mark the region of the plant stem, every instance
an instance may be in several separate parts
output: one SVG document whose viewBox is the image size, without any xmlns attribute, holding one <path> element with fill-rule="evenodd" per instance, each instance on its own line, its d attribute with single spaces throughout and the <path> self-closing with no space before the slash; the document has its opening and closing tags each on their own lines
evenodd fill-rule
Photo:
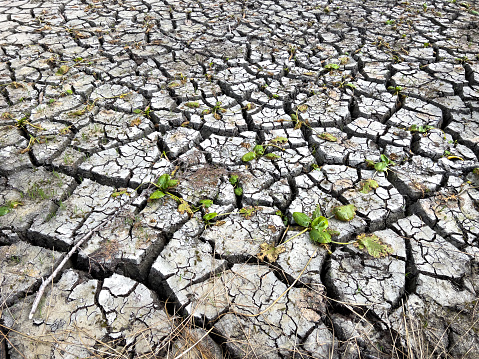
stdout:
<svg viewBox="0 0 479 359">
<path fill-rule="evenodd" d="M 285 244 L 294 238 L 297 237 L 302 234 L 306 232 L 306 230 L 307 232 L 309 228 L 305 228 L 304 230 L 298 233 L 281 244 L 283 245 Z"/>
<path fill-rule="evenodd" d="M 336 244 L 343 245 L 347 245 L 352 244 L 358 241 L 355 240 L 354 241 L 348 242 L 341 242 L 331 241 L 331 243 Z"/>
</svg>

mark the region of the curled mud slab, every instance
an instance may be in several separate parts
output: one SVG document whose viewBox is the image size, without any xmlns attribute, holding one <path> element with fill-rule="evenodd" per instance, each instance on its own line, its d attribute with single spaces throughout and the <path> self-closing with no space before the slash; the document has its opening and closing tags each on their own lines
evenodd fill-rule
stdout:
<svg viewBox="0 0 479 359">
<path fill-rule="evenodd" d="M 169 358 L 478 358 L 479 349 L 477 298 L 479 287 L 479 3 L 444 1 L 259 1 L 55 0 L 0 1 L 0 338 L 0 358 L 84 358 L 88 357 Z M 295 212 L 325 217 L 329 229 L 339 231 L 329 246 L 316 244 L 294 220 Z M 28 316 L 40 287 L 74 245 L 85 235 L 90 235 L 48 286 L 32 319 Z M 342 205 L 354 205 L 354 214 L 336 213 Z"/>
</svg>

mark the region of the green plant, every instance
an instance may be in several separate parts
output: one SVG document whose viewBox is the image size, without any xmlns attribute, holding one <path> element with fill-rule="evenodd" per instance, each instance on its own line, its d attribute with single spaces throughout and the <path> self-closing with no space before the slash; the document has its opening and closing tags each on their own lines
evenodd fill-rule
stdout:
<svg viewBox="0 0 479 359">
<path fill-rule="evenodd" d="M 186 104 L 185 102 L 185 106 L 191 108 L 198 108 L 200 106 L 199 102 L 187 102 Z"/>
<path fill-rule="evenodd" d="M 174 187 L 178 184 L 178 180 L 171 179 L 169 174 L 165 174 L 161 175 L 156 183 L 151 183 L 157 187 L 157 190 L 152 193 L 149 198 L 152 200 L 159 199 L 163 197 L 168 194 L 171 196 L 171 195 L 168 191 L 169 189 Z"/>
<path fill-rule="evenodd" d="M 239 210 L 240 215 L 241 215 L 246 219 L 250 219 L 256 211 L 258 211 L 260 208 L 256 206 L 250 206 L 248 207 L 244 207 Z"/>
<path fill-rule="evenodd" d="M 309 231 L 309 235 L 311 240 L 318 243 L 325 244 L 330 243 L 345 244 L 341 243 L 332 241 L 331 237 L 334 235 L 339 235 L 339 232 L 334 230 L 329 229 L 329 223 L 327 218 L 321 215 L 321 210 L 319 205 L 317 205 L 316 208 L 311 217 L 304 213 L 300 212 L 294 212 L 293 217 L 296 223 L 300 226 L 306 228 L 298 234 L 298 235 Z M 294 238 L 296 236 L 293 236 L 285 242 L 285 243 Z"/>
<path fill-rule="evenodd" d="M 434 126 L 428 125 L 418 125 L 412 124 L 407 130 L 411 132 L 427 133 L 430 130 L 435 128 Z"/>
<path fill-rule="evenodd" d="M 322 132 L 322 133 L 316 135 L 320 138 L 327 141 L 332 142 L 337 142 L 337 137 L 336 137 L 331 134 L 326 132 Z"/>
<path fill-rule="evenodd" d="M 324 67 L 324 69 L 329 70 L 327 71 L 334 72 L 332 71 L 337 70 L 341 67 L 337 64 L 331 63 L 330 64 L 326 64 Z"/>
<path fill-rule="evenodd" d="M 232 175 L 229 180 L 229 181 L 233 186 L 235 195 L 240 196 L 243 194 L 243 190 L 239 183 L 239 176 L 237 175 Z"/>
<path fill-rule="evenodd" d="M 402 90 L 403 90 L 403 87 L 399 86 L 389 86 L 387 89 L 389 92 L 395 95 L 400 95 Z"/>
<path fill-rule="evenodd" d="M 373 234 L 366 234 L 364 233 L 356 237 L 358 238 L 354 245 L 361 249 L 366 249 L 369 254 L 375 258 L 379 258 L 391 254 L 393 251 L 392 247 L 386 244 L 383 244 L 378 236 Z"/>
<path fill-rule="evenodd" d="M 7 214 L 11 211 L 16 208 L 20 205 L 22 205 L 22 202 L 18 201 L 10 201 L 1 206 L 0 207 L 0 216 L 3 216 Z"/>
<path fill-rule="evenodd" d="M 298 233 L 283 243 L 284 244 L 296 237 L 306 232 L 309 232 L 310 239 L 316 243 L 327 244 L 331 243 L 341 245 L 353 244 L 362 250 L 366 250 L 370 255 L 376 258 L 388 255 L 393 252 L 392 248 L 388 245 L 382 243 L 380 239 L 376 235 L 363 233 L 357 236 L 354 241 L 344 243 L 333 241 L 331 237 L 335 235 L 339 235 L 339 232 L 329 229 L 329 219 L 321 215 L 321 210 L 319 205 L 317 205 L 311 217 L 304 213 L 300 212 L 294 212 L 293 217 L 296 223 L 305 229 Z M 339 220 L 344 221 L 351 221 L 356 215 L 355 211 L 356 209 L 352 203 L 348 205 L 338 206 L 333 209 L 334 216 Z"/>
<path fill-rule="evenodd" d="M 359 192 L 364 194 L 368 194 L 371 190 L 377 189 L 379 186 L 378 182 L 373 179 L 366 179 L 360 182 L 360 188 Z"/>
<path fill-rule="evenodd" d="M 213 205 L 213 201 L 208 199 L 202 199 L 204 200 L 200 200 L 201 207 L 202 207 L 206 209 L 212 206 Z"/>
<path fill-rule="evenodd" d="M 36 200 L 44 200 L 53 197 L 54 193 L 54 191 L 50 189 L 51 190 L 46 190 L 43 188 L 37 183 L 34 183 L 27 191 L 27 196 L 31 198 L 29 199 Z"/>
<path fill-rule="evenodd" d="M 282 220 L 284 225 L 287 226 L 288 224 L 288 220 L 287 216 L 282 213 L 281 210 L 279 210 L 274 213 L 279 216 L 280 216 Z"/>
<path fill-rule="evenodd" d="M 134 108 L 133 113 L 138 114 L 142 114 L 148 118 L 152 118 L 150 117 L 150 113 L 151 111 L 150 106 L 147 106 L 144 111 L 140 109 L 135 109 Z"/>
<path fill-rule="evenodd" d="M 284 150 L 284 149 L 280 147 L 273 144 L 267 144 L 265 145 L 256 145 L 253 149 L 253 151 L 248 152 L 242 156 L 242 160 L 243 162 L 247 162 L 251 161 L 255 159 L 258 159 L 263 156 L 267 158 L 268 159 L 272 160 L 280 158 L 281 157 L 273 153 L 269 153 L 265 154 L 265 146 L 271 146 L 276 147 L 282 150 Z"/>
<path fill-rule="evenodd" d="M 382 154 L 381 154 L 379 162 L 375 162 L 371 160 L 367 160 L 366 158 L 365 162 L 370 166 L 375 168 L 374 169 L 378 172 L 387 172 L 389 168 L 389 166 L 394 166 L 396 162 L 391 161 L 386 155 Z"/>
<path fill-rule="evenodd" d="M 214 107 L 212 108 L 203 110 L 202 114 L 205 115 L 212 113 L 215 119 L 219 120 L 221 117 L 220 113 L 224 113 L 228 111 L 226 109 L 221 107 L 222 104 L 221 101 L 217 101 Z"/>
<path fill-rule="evenodd" d="M 391 20 L 393 19 L 389 20 L 386 20 L 385 23 L 387 25 L 394 25 L 395 21 L 396 20 Z"/>
<path fill-rule="evenodd" d="M 65 74 L 69 71 L 70 67 L 67 65 L 63 65 L 57 70 L 56 75 L 61 76 Z"/>
</svg>

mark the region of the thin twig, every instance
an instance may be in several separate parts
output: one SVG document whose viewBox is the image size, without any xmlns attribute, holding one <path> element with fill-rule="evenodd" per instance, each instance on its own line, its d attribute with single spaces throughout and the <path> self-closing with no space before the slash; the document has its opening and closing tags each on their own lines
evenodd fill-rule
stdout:
<svg viewBox="0 0 479 359">
<path fill-rule="evenodd" d="M 29 315 L 29 319 L 32 319 L 35 312 L 38 306 L 40 301 L 47 286 L 56 277 L 63 267 L 79 247 L 82 244 L 92 236 L 94 232 L 101 224 L 93 229 L 80 239 L 64 258 L 62 261 L 48 278 L 47 280 L 42 280 L 42 284 L 33 303 L 32 308 Z"/>
</svg>

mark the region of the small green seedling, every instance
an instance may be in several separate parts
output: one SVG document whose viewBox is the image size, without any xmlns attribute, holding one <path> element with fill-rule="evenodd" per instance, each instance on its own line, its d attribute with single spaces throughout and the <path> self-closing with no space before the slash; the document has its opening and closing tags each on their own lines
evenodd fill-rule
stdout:
<svg viewBox="0 0 479 359">
<path fill-rule="evenodd" d="M 3 216 L 7 214 L 11 211 L 16 208 L 20 205 L 22 205 L 22 202 L 16 201 L 10 201 L 1 206 L 0 207 L 0 216 Z"/>
<path fill-rule="evenodd" d="M 207 208 L 211 207 L 213 205 L 213 201 L 208 199 L 203 199 L 205 200 L 200 200 L 200 203 L 202 207 L 206 209 Z"/>
<path fill-rule="evenodd" d="M 412 124 L 408 129 L 408 131 L 413 132 L 426 133 L 430 130 L 435 128 L 434 126 L 428 125 L 418 125 Z"/>
<path fill-rule="evenodd" d="M 125 194 L 129 196 L 130 196 L 130 193 L 129 193 L 127 188 L 119 188 L 119 189 L 111 194 L 111 197 L 116 198 L 121 196 Z"/>
<path fill-rule="evenodd" d="M 260 207 L 256 206 L 248 206 L 250 207 L 245 207 L 240 209 L 239 212 L 245 219 L 250 219 L 253 215 L 256 212 L 261 209 Z"/>
<path fill-rule="evenodd" d="M 391 161 L 388 157 L 383 154 L 380 157 L 380 162 L 375 162 L 371 160 L 365 160 L 368 165 L 372 167 L 378 172 L 386 172 L 386 174 L 390 166 L 394 166 L 396 162 Z"/>
<path fill-rule="evenodd" d="M 242 156 L 242 161 L 244 162 L 248 162 L 254 160 L 254 159 L 258 159 L 263 156 L 267 158 L 268 159 L 272 160 L 281 158 L 280 156 L 273 153 L 269 153 L 265 154 L 265 146 L 270 146 L 277 147 L 283 150 L 283 148 L 281 148 L 275 145 L 271 144 L 266 144 L 268 145 L 256 145 L 253 149 L 253 151 L 248 152 Z"/>
<path fill-rule="evenodd" d="M 178 183 L 178 180 L 175 180 L 171 179 L 169 174 L 162 174 L 155 185 L 155 183 L 153 183 L 158 189 L 154 192 L 148 197 L 152 200 L 159 199 L 163 197 L 168 193 L 168 189 L 175 187 Z"/>
<path fill-rule="evenodd" d="M 395 21 L 396 20 L 386 20 L 385 23 L 387 25 L 394 25 Z"/>
<path fill-rule="evenodd" d="M 341 67 L 337 64 L 331 63 L 332 64 L 328 64 L 324 66 L 324 69 L 329 70 L 327 71 L 334 72 L 332 71 L 337 70 Z"/>
<path fill-rule="evenodd" d="M 388 91 L 394 95 L 400 95 L 402 90 L 403 90 L 403 87 L 401 86 L 389 86 L 387 89 Z"/>
<path fill-rule="evenodd" d="M 208 213 L 203 216 L 203 219 L 205 223 L 205 226 L 207 226 L 211 225 L 211 221 L 217 216 L 218 216 L 218 213 L 214 212 L 210 212 L 212 213 Z"/>
<path fill-rule="evenodd" d="M 217 101 L 215 105 L 212 109 L 207 109 L 203 110 L 202 115 L 206 115 L 212 113 L 215 119 L 219 120 L 221 119 L 221 115 L 219 114 L 224 113 L 228 111 L 226 109 L 221 107 L 222 103 L 221 101 Z"/>
<path fill-rule="evenodd" d="M 239 179 L 238 175 L 232 175 L 229 180 L 229 181 L 233 186 L 235 195 L 240 196 L 243 194 L 243 190 L 239 183 Z"/>
</svg>

